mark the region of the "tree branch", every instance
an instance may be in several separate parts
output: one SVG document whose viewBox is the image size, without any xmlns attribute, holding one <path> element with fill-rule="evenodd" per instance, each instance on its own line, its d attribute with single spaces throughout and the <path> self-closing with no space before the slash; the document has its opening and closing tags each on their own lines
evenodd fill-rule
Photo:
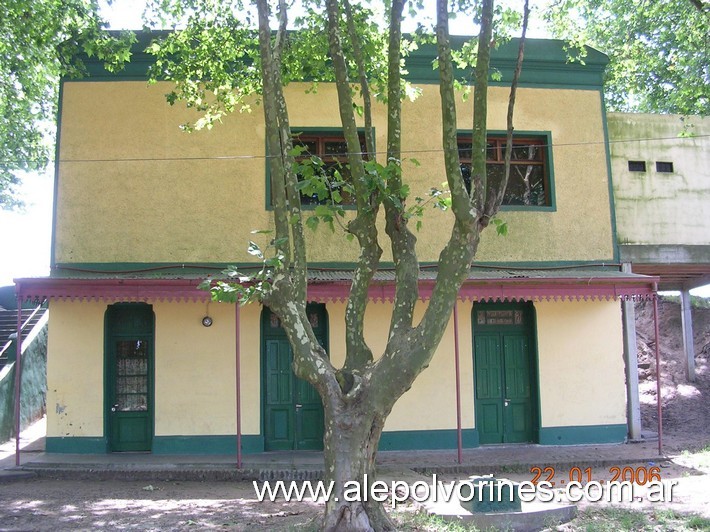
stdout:
<svg viewBox="0 0 710 532">
<path fill-rule="evenodd" d="M 475 83 L 473 109 L 473 115 L 471 179 L 471 192 L 472 200 L 478 213 L 484 212 L 487 184 L 486 159 L 487 115 L 487 95 L 492 32 L 493 0 L 483 0 L 481 11 L 481 27 L 479 37 L 476 67 L 475 72 Z"/>
<path fill-rule="evenodd" d="M 453 69 L 449 39 L 448 20 L 448 1 L 437 1 L 437 21 L 436 30 L 440 81 L 439 85 L 442 115 L 442 134 L 446 176 L 452 199 L 452 209 L 457 221 L 470 223 L 472 214 L 470 210 L 470 198 L 466 190 L 460 166 L 460 160 L 458 152 L 458 138 Z"/>
<path fill-rule="evenodd" d="M 305 311 L 307 288 L 307 271 L 306 244 L 303 227 L 300 192 L 298 188 L 298 177 L 295 172 L 294 167 L 295 160 L 292 154 L 293 146 L 290 125 L 281 77 L 281 58 L 286 35 L 288 19 L 288 12 L 285 0 L 279 0 L 279 26 L 274 47 L 274 56 L 279 60 L 275 63 L 274 76 L 274 92 L 279 123 L 281 146 L 281 154 L 285 175 L 285 184 L 288 209 L 288 218 L 292 239 L 293 269 L 291 276 L 294 284 L 296 301 Z"/>
<path fill-rule="evenodd" d="M 340 18 L 340 13 L 337 0 L 327 0 L 326 5 L 328 20 L 329 53 L 332 59 L 339 105 L 339 112 L 348 149 L 347 157 L 356 197 L 358 211 L 368 209 L 368 190 L 356 121 L 354 115 L 354 108 L 347 67 L 341 43 L 339 26 Z"/>
<path fill-rule="evenodd" d="M 287 211 L 285 172 L 281 130 L 279 118 L 278 105 L 275 99 L 268 96 L 275 93 L 276 78 L 274 60 L 271 47 L 271 29 L 269 23 L 269 8 L 266 0 L 256 0 L 259 22 L 259 45 L 264 93 L 263 105 L 271 185 L 271 189 L 276 235 L 276 250 L 283 255 L 285 268 L 289 267 L 291 260 L 291 242 Z"/>
<path fill-rule="evenodd" d="M 705 3 L 701 0 L 690 0 L 690 1 L 699 11 L 703 12 L 707 10 L 708 6 L 704 4 Z"/>
<path fill-rule="evenodd" d="M 405 198 L 402 192 L 401 165 L 401 42 L 402 38 L 401 25 L 404 0 L 393 0 L 391 5 L 389 29 L 388 60 L 388 127 L 387 160 L 388 173 L 387 182 L 387 194 L 383 201 L 385 207 L 386 219 L 385 229 L 390 239 L 395 271 L 395 295 L 389 335 L 390 338 L 408 330 L 412 326 L 414 309 L 418 296 L 418 287 L 419 267 L 416 251 L 416 236 L 409 230 L 404 211 Z"/>
<path fill-rule="evenodd" d="M 372 361 L 373 355 L 364 338 L 364 317 L 368 301 L 368 288 L 379 263 L 382 251 L 378 243 L 376 223 L 378 204 L 370 197 L 354 112 L 353 102 L 346 63 L 339 35 L 340 15 L 337 0 L 327 0 L 329 48 L 335 74 L 340 116 L 344 134 L 348 148 L 348 162 L 356 197 L 357 217 L 348 224 L 348 229 L 358 240 L 360 251 L 358 265 L 355 270 L 346 309 L 346 359 L 343 370 L 347 373 L 359 368 Z M 367 86 L 366 74 L 363 66 L 360 70 L 361 83 Z M 344 391 L 348 388 L 350 379 L 343 379 L 340 385 Z"/>
<path fill-rule="evenodd" d="M 374 377 L 383 380 L 375 385 L 384 386 L 387 379 L 381 376 L 396 371 L 403 375 L 400 385 L 406 389 L 429 363 L 445 331 L 460 288 L 467 276 L 480 239 L 481 226 L 479 222 L 482 209 L 476 209 L 476 213 L 456 219 L 449 240 L 439 256 L 437 278 L 429 303 L 422 319 L 415 329 L 408 332 L 406 342 L 402 343 L 391 339 L 385 353 L 378 361 L 378 371 Z M 478 167 L 479 173 L 485 175 L 486 91 L 491 44 L 493 0 L 484 0 L 476 69 L 477 81 L 476 91 L 481 101 L 474 103 L 474 134 L 481 149 L 483 173 Z M 445 4 L 447 0 L 438 0 L 438 26 L 437 37 L 445 44 L 448 27 Z M 445 142 L 451 143 L 456 116 L 446 112 L 443 117 Z M 453 90 L 453 77 L 444 72 L 439 83 L 449 86 L 442 93 L 442 98 L 447 99 Z M 404 390 L 391 390 L 395 394 Z"/>
<path fill-rule="evenodd" d="M 507 114 L 507 128 L 506 145 L 504 165 L 504 175 L 500 184 L 497 190 L 491 190 L 488 192 L 484 218 L 482 219 L 482 223 L 486 224 L 495 216 L 499 209 L 502 202 L 509 179 L 512 153 L 513 143 L 513 117 L 517 88 L 523 62 L 525 41 L 530 11 L 529 6 L 529 1 L 525 0 L 523 10 L 523 18 L 521 35 L 516 65 L 511 85 Z"/>
<path fill-rule="evenodd" d="M 356 28 L 351 5 L 349 0 L 343 0 L 345 11 L 349 36 L 353 50 L 353 54 L 358 71 L 359 79 L 363 101 L 363 109 L 365 129 L 365 135 L 367 155 L 368 159 L 375 160 L 376 156 L 374 134 L 372 122 L 372 105 L 370 89 L 359 34 Z"/>
</svg>

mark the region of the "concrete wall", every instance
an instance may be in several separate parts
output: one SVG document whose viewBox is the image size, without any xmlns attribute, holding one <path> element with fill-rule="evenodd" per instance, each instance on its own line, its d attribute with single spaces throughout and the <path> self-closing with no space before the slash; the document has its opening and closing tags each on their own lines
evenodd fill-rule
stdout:
<svg viewBox="0 0 710 532">
<path fill-rule="evenodd" d="M 44 318 L 40 321 L 23 345 L 22 361 L 20 425 L 22 430 L 30 424 L 44 415 L 46 407 L 47 384 L 46 375 L 47 347 L 48 337 L 47 314 Z M 0 371 L 0 443 L 15 436 L 14 431 L 14 419 L 15 363 L 11 362 Z M 10 349 L 15 349 L 14 344 Z"/>
<path fill-rule="evenodd" d="M 618 237 L 620 244 L 671 245 L 705 245 L 709 244 L 710 220 L 707 211 L 710 200 L 710 118 L 690 117 L 681 122 L 681 116 L 619 113 L 609 113 L 608 120 Z M 646 161 L 646 172 L 629 172 L 628 161 Z M 656 161 L 673 162 L 673 173 L 656 172 Z M 681 137 L 685 124 L 689 125 L 687 132 L 700 138 Z"/>
<path fill-rule="evenodd" d="M 251 114 L 233 115 L 212 130 L 186 134 L 177 127 L 196 116 L 181 106 L 168 106 L 163 98 L 170 86 L 164 82 L 148 87 L 144 81 L 100 82 L 67 82 L 63 84 L 54 258 L 59 263 L 225 263 L 254 261 L 246 250 L 251 230 L 272 228 L 271 212 L 266 208 L 265 140 L 262 110 L 257 106 Z M 477 259 L 484 261 L 592 261 L 614 257 L 601 96 L 598 90 L 523 87 L 518 90 L 515 130 L 551 134 L 555 212 L 515 210 L 500 214 L 508 222 L 509 234 L 504 239 L 491 230 L 484 233 Z M 438 86 L 422 85 L 419 100 L 403 103 L 403 155 L 420 160 L 420 168 L 405 162 L 405 178 L 411 186 L 412 196 L 425 196 L 431 187 L 440 187 L 444 181 Z M 317 93 L 306 94 L 302 83 L 288 86 L 292 128 L 340 128 L 333 85 L 321 84 Z M 341 232 L 324 229 L 308 233 L 310 262 L 356 262 L 357 244 L 347 241 Z M 418 256 L 423 261 L 436 261 L 452 219 L 451 213 L 428 209 L 418 239 Z M 508 88 L 489 88 L 489 130 L 505 130 Z M 375 110 L 376 143 L 380 149 L 386 145 L 386 111 L 380 104 Z M 471 129 L 471 100 L 458 102 L 459 128 L 463 131 Z M 384 261 L 390 261 L 389 246 L 385 245 Z M 236 157 L 228 159 L 210 159 L 222 156 Z"/>
</svg>

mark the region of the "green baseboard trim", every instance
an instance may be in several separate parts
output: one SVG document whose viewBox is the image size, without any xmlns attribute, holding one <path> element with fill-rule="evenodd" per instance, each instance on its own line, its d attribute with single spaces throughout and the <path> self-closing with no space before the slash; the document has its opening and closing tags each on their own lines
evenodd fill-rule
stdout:
<svg viewBox="0 0 710 532">
<path fill-rule="evenodd" d="M 570 426 L 558 427 L 544 427 L 540 429 L 540 439 L 539 443 L 543 445 L 565 445 L 586 444 L 609 443 L 621 443 L 625 441 L 627 433 L 627 428 L 626 424 L 617 424 L 613 425 Z"/>
<path fill-rule="evenodd" d="M 219 435 L 217 436 L 157 436 L 153 438 L 153 446 L 152 453 L 157 454 L 190 454 L 199 455 L 222 454 L 236 454 L 236 435 Z M 242 435 L 241 439 L 242 453 L 247 454 L 260 453 L 264 451 L 264 437 L 257 435 Z"/>
<path fill-rule="evenodd" d="M 104 437 L 47 437 L 45 447 L 47 453 L 82 454 L 105 454 L 107 451 L 107 443 Z"/>
<path fill-rule="evenodd" d="M 454 429 L 443 429 L 439 430 L 409 431 L 389 431 L 382 434 L 378 449 L 382 451 L 407 450 L 422 450 L 453 449 L 457 449 L 457 431 Z M 479 442 L 478 433 L 476 429 L 464 429 L 462 432 L 462 446 L 466 448 L 479 447 Z"/>
</svg>

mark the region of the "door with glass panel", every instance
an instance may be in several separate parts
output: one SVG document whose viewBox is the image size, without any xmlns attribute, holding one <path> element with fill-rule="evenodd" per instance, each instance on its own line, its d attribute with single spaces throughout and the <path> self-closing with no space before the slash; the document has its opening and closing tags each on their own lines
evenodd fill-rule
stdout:
<svg viewBox="0 0 710 532">
<path fill-rule="evenodd" d="M 154 317 L 151 305 L 141 304 L 117 304 L 109 307 L 106 314 L 106 405 L 107 433 L 109 450 L 113 452 L 140 451 L 151 451 L 153 428 Z"/>
</svg>

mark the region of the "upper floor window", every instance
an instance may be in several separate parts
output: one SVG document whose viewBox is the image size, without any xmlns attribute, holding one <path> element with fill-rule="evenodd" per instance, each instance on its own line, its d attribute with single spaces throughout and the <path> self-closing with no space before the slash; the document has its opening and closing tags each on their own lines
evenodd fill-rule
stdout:
<svg viewBox="0 0 710 532">
<path fill-rule="evenodd" d="M 306 179 L 314 174 L 320 175 L 317 187 L 305 186 L 301 189 L 301 200 L 303 205 L 315 205 L 328 203 L 334 200 L 342 205 L 346 206 L 355 204 L 355 198 L 350 189 L 351 174 L 347 158 L 348 150 L 346 141 L 342 133 L 321 133 L 306 132 L 294 134 L 293 144 L 299 153 L 295 157 L 297 163 L 302 165 L 298 175 L 301 183 Z M 366 149 L 364 135 L 360 134 L 360 150 L 364 153 Z"/>
<path fill-rule="evenodd" d="M 656 164 L 656 171 L 662 173 L 673 173 L 674 171 L 672 162 L 657 161 Z"/>
<path fill-rule="evenodd" d="M 552 188 L 548 137 L 544 136 L 520 137 L 513 138 L 513 144 L 509 178 L 502 204 L 504 206 L 538 207 L 552 207 Z M 490 187 L 497 187 L 504 175 L 506 139 L 504 135 L 491 135 L 487 138 L 486 155 L 487 181 Z M 458 143 L 462 174 L 468 191 L 470 192 L 471 182 L 471 166 L 472 144 L 470 138 L 460 137 Z"/>
</svg>

